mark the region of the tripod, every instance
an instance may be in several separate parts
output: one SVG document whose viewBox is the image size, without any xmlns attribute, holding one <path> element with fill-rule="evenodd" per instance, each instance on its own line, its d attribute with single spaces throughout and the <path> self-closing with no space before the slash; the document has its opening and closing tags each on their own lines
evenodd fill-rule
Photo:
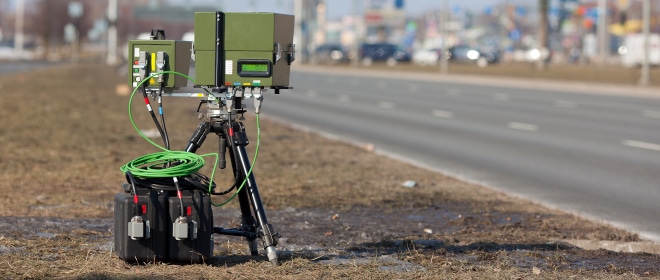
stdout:
<svg viewBox="0 0 660 280">
<path fill-rule="evenodd" d="M 241 225 L 237 228 L 228 228 L 214 227 L 213 232 L 217 234 L 244 237 L 249 245 L 250 254 L 254 256 L 258 255 L 257 238 L 262 239 L 264 248 L 269 261 L 274 265 L 279 265 L 275 247 L 278 241 L 279 235 L 268 222 L 251 167 L 246 148 L 249 143 L 243 123 L 235 120 L 238 114 L 243 114 L 245 110 L 242 103 L 243 98 L 246 97 L 245 88 L 220 88 L 220 99 L 209 93 L 209 100 L 201 100 L 198 111 L 205 102 L 207 111 L 201 123 L 195 131 L 186 146 L 185 151 L 194 153 L 204 142 L 208 134 L 215 133 L 219 140 L 219 157 L 218 168 L 222 169 L 226 168 L 226 152 L 229 151 L 230 160 L 236 184 L 241 184 L 242 188 L 238 189 L 238 196 L 241 214 Z M 260 93 L 254 94 L 256 113 L 259 113 L 263 97 L 262 93 L 263 89 L 257 89 Z"/>
</svg>

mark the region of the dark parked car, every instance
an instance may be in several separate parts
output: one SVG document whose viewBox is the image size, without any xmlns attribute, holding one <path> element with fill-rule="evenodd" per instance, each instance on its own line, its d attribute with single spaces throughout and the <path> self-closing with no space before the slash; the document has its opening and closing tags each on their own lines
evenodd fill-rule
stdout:
<svg viewBox="0 0 660 280">
<path fill-rule="evenodd" d="M 471 47 L 469 46 L 459 45 L 452 47 L 448 50 L 448 57 L 449 61 L 453 62 L 462 63 L 475 63 L 481 67 L 485 67 L 489 64 L 499 62 L 499 56 L 496 52 L 492 51 L 486 51 Z"/>
<path fill-rule="evenodd" d="M 401 49 L 397 46 L 393 44 L 381 43 L 383 44 L 363 44 L 360 49 L 360 58 L 363 65 L 368 66 L 375 62 L 384 62 L 390 67 L 394 66 L 399 62 L 406 62 L 411 60 L 411 56 L 405 51 Z"/>
<path fill-rule="evenodd" d="M 327 64 L 334 64 L 341 63 L 349 61 L 348 53 L 341 45 L 337 44 L 324 44 L 316 48 L 314 59 L 316 63 Z"/>
</svg>

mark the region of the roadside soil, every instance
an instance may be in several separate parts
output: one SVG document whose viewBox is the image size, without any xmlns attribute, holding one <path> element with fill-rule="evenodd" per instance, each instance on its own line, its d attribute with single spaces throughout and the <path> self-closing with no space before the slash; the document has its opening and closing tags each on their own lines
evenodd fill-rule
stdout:
<svg viewBox="0 0 660 280">
<path fill-rule="evenodd" d="M 61 65 L 23 73 L 0 76 L 0 196 L 0 206 L 0 277 L 4 279 L 33 279 L 56 278 L 94 279 L 210 278 L 215 279 L 317 279 L 321 278 L 414 279 L 526 279 L 553 279 L 578 278 L 601 279 L 660 278 L 660 253 L 629 253 L 604 250 L 586 250 L 570 245 L 571 240 L 643 242 L 636 234 L 512 197 L 502 193 L 375 154 L 370 147 L 360 147 L 328 139 L 261 117 L 259 154 L 254 171 L 269 221 L 282 236 L 277 249 L 282 266 L 272 267 L 264 256 L 248 256 L 246 243 L 240 238 L 215 235 L 214 257 L 203 264 L 188 265 L 156 263 L 127 264 L 112 253 L 114 195 L 120 191 L 124 177 L 118 167 L 139 156 L 158 151 L 138 135 L 129 120 L 127 107 L 130 94 L 125 87 L 126 77 L 103 65 L 86 63 L 77 65 Z M 184 147 L 199 122 L 196 111 L 199 100 L 194 98 L 165 98 L 165 110 L 168 130 L 174 147 Z M 225 206 L 214 209 L 214 225 L 234 228 L 240 221 L 238 202 L 232 201 Z M 140 98 L 135 98 L 132 113 L 138 128 L 144 131 L 153 130 L 154 126 Z M 253 156 L 258 140 L 254 112 L 247 112 L 245 122 L 250 140 L 249 153 Z M 220 189 L 230 184 L 231 171 L 223 170 L 215 174 Z M 215 152 L 218 143 L 210 136 L 198 154 Z M 211 175 L 212 163 L 210 158 L 201 173 Z M 214 197 L 214 202 L 224 201 L 228 197 Z"/>
</svg>

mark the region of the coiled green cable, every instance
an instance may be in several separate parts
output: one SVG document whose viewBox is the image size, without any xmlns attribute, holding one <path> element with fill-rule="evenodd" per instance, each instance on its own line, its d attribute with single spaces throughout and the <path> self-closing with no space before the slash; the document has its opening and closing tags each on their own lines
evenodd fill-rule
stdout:
<svg viewBox="0 0 660 280">
<path fill-rule="evenodd" d="M 204 161 L 202 157 L 194 153 L 179 151 L 164 151 L 155 153 L 144 155 L 133 160 L 122 166 L 120 170 L 124 172 L 130 171 L 135 176 L 141 178 L 179 177 L 193 174 L 200 170 L 204 165 Z M 177 163 L 172 165 L 168 163 Z M 166 168 L 162 166 L 171 166 Z"/>
<path fill-rule="evenodd" d="M 129 118 L 133 127 L 141 137 L 154 146 L 163 151 L 145 155 L 137 158 L 120 167 L 120 170 L 125 173 L 129 170 L 135 177 L 146 178 L 177 177 L 187 176 L 195 173 L 201 169 L 205 164 L 204 157 L 215 156 L 215 160 L 213 172 L 210 178 L 209 189 L 212 183 L 219 156 L 215 153 L 200 155 L 190 152 L 169 150 L 148 138 L 137 126 L 132 115 L 132 107 L 133 99 L 137 91 L 144 83 L 152 78 L 165 74 L 175 74 L 186 78 L 194 83 L 193 79 L 186 75 L 175 71 L 162 71 L 150 75 L 137 84 L 129 99 L 128 108 Z M 166 163 L 177 163 L 172 165 Z M 170 166 L 165 168 L 162 166 Z"/>
</svg>

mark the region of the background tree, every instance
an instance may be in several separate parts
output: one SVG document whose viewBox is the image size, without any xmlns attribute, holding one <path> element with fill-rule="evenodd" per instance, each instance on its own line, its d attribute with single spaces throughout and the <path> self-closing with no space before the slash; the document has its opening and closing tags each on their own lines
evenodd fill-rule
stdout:
<svg viewBox="0 0 660 280">
<path fill-rule="evenodd" d="M 538 47 L 542 54 L 549 52 L 548 45 L 548 12 L 549 0 L 539 0 L 539 11 L 538 36 Z M 539 71 L 546 69 L 546 58 L 543 54 L 539 60 L 537 60 L 536 67 Z"/>
</svg>

